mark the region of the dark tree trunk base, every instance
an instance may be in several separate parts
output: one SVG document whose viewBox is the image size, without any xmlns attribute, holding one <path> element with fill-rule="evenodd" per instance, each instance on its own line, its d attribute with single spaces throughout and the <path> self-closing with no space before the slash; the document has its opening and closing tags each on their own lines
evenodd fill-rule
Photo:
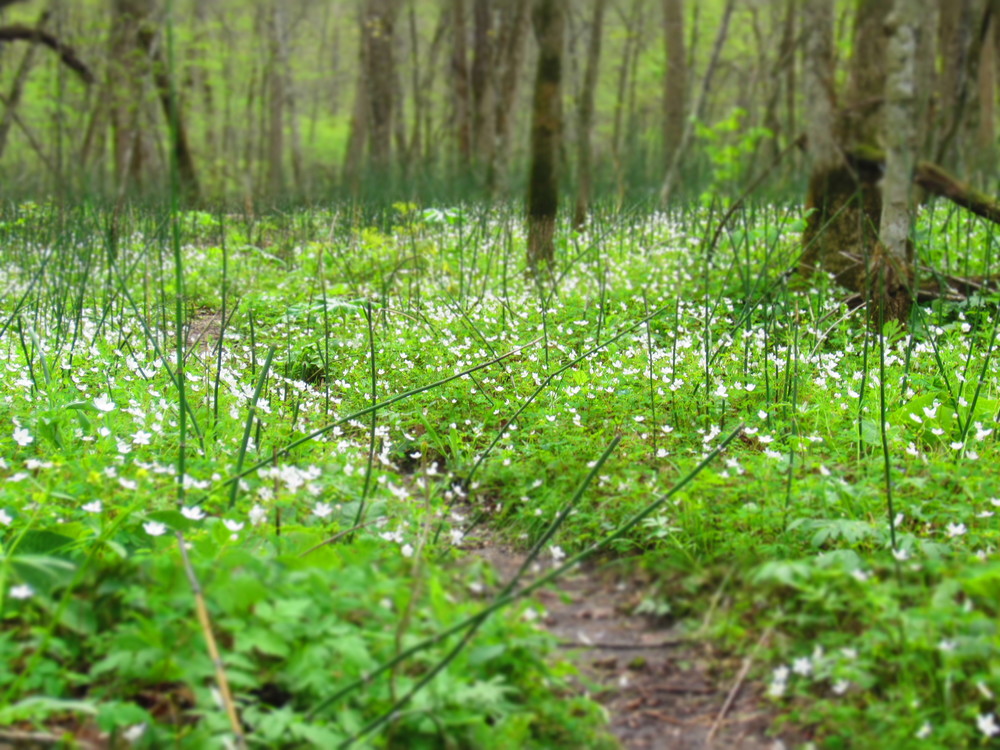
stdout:
<svg viewBox="0 0 1000 750">
<path fill-rule="evenodd" d="M 884 253 L 878 240 L 882 200 L 879 182 L 884 168 L 885 154 L 874 148 L 860 147 L 847 152 L 844 164 L 828 170 L 814 170 L 808 188 L 807 209 L 811 209 L 803 237 L 803 252 L 797 271 L 806 276 L 821 268 L 833 275 L 836 282 L 855 293 L 853 300 L 858 303 L 869 303 L 869 320 L 907 320 L 912 301 L 925 302 L 937 299 L 963 301 L 973 294 L 1000 288 L 997 280 L 988 278 L 963 278 L 937 274 L 932 269 L 914 268 L 912 247 L 904 264 Z M 992 222 L 1000 224 L 1000 201 L 976 190 L 934 163 L 920 162 L 913 181 L 928 194 L 940 196 Z"/>
</svg>

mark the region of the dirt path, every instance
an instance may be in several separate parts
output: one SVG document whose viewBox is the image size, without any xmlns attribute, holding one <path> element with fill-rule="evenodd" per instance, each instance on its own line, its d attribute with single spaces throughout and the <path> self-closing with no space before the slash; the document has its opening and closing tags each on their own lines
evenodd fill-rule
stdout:
<svg viewBox="0 0 1000 750">
<path fill-rule="evenodd" d="M 610 711 L 613 733 L 628 750 L 702 750 L 706 749 L 778 750 L 798 744 L 767 735 L 774 714 L 761 698 L 762 687 L 745 677 L 746 662 L 713 653 L 710 645 L 686 638 L 679 629 L 658 627 L 647 617 L 632 614 L 642 587 L 595 567 L 584 567 L 558 581 L 558 586 L 538 592 L 535 598 L 545 606 L 544 627 L 559 638 L 582 673 L 606 689 L 597 697 Z M 493 542 L 471 552 L 489 562 L 497 571 L 502 581 L 510 580 L 525 557 Z"/>
</svg>

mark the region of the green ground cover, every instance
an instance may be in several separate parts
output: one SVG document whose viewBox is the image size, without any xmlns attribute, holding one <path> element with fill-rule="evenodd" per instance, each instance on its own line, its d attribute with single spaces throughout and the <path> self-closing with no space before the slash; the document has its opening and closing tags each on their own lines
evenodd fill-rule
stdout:
<svg viewBox="0 0 1000 750">
<path fill-rule="evenodd" d="M 799 252 L 800 208 L 769 206 L 742 210 L 714 247 L 710 241 L 720 216 L 709 208 L 597 217 L 585 232 L 560 230 L 557 268 L 541 281 L 525 275 L 522 221 L 514 210 L 400 206 L 373 217 L 349 209 L 299 211 L 263 216 L 141 211 L 113 216 L 96 209 L 24 205 L 6 208 L 0 228 L 0 354 L 5 372 L 0 397 L 0 723 L 83 734 L 102 730 L 138 747 L 211 746 L 232 734 L 197 608 L 200 587 L 239 713 L 255 747 L 344 746 L 360 738 L 379 747 L 603 747 L 603 710 L 568 691 L 572 668 L 555 659 L 529 598 L 502 598 L 484 566 L 460 561 L 463 541 L 489 525 L 554 567 L 592 553 L 655 573 L 639 610 L 690 622 L 705 636 L 747 654 L 761 642 L 756 662 L 776 711 L 811 732 L 820 747 L 979 747 L 995 741 L 998 675 L 997 432 L 996 299 L 920 308 L 910 329 L 869 327 L 822 278 L 809 285 L 787 274 Z M 957 273 L 989 273 L 996 242 L 988 226 L 933 207 L 921 215 L 917 248 L 930 265 Z"/>
</svg>

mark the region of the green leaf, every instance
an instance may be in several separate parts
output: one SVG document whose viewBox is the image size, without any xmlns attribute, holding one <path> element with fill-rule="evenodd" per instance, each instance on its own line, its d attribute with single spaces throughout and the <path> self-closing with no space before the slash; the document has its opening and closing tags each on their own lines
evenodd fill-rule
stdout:
<svg viewBox="0 0 1000 750">
<path fill-rule="evenodd" d="M 19 557 L 26 555 L 43 555 L 61 551 L 67 552 L 77 542 L 74 538 L 44 529 L 27 531 L 22 537 L 16 549 Z"/>
<path fill-rule="evenodd" d="M 146 514 L 147 519 L 165 524 L 171 531 L 186 531 L 196 526 L 198 522 L 186 518 L 180 511 L 174 510 L 166 510 L 162 511 L 156 511 Z"/>
<path fill-rule="evenodd" d="M 772 582 L 796 587 L 800 581 L 808 580 L 812 571 L 810 563 L 803 561 L 780 561 L 764 562 L 751 577 L 752 582 L 756 584 Z"/>
<path fill-rule="evenodd" d="M 47 590 L 54 586 L 68 585 L 72 579 L 76 568 L 74 564 L 62 558 L 40 555 L 17 555 L 10 560 L 11 566 L 20 578 L 38 589 Z"/>
<path fill-rule="evenodd" d="M 881 445 L 881 435 L 879 430 L 877 424 L 869 420 L 862 420 L 861 433 L 861 440 L 865 443 L 871 445 Z"/>
<path fill-rule="evenodd" d="M 114 730 L 150 721 L 151 717 L 144 709 L 132 703 L 116 702 L 100 705 L 97 715 L 97 723 L 100 729 L 105 732 L 110 732 Z"/>
<path fill-rule="evenodd" d="M 313 747 L 329 747 L 327 748 L 339 747 L 347 737 L 342 733 L 334 731 L 332 728 L 301 723 L 293 723 L 290 729 L 293 735 L 308 742 Z"/>
<path fill-rule="evenodd" d="M 64 409 L 83 411 L 88 411 L 94 413 L 100 413 L 98 409 L 89 401 L 73 401 L 63 405 Z"/>
<path fill-rule="evenodd" d="M 240 650 L 245 651 L 255 649 L 267 655 L 285 658 L 290 654 L 289 642 L 281 637 L 275 632 L 263 627 L 253 627 L 240 634 L 238 644 Z"/>
<path fill-rule="evenodd" d="M 17 721 L 29 720 L 34 721 L 45 718 L 53 714 L 72 713 L 81 713 L 92 715 L 97 714 L 97 707 L 91 701 L 75 700 L 66 700 L 41 696 L 33 696 L 24 699 L 12 705 L 0 709 L 0 724 L 5 726 Z"/>
<path fill-rule="evenodd" d="M 468 663 L 472 666 L 479 666 L 495 659 L 501 656 L 508 650 L 506 644 L 501 643 L 486 645 L 474 648 L 469 651 L 468 658 Z"/>
</svg>

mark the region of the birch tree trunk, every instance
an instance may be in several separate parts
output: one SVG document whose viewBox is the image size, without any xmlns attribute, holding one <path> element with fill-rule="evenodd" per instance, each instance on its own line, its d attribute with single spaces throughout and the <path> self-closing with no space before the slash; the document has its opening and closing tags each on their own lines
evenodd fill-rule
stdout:
<svg viewBox="0 0 1000 750">
<path fill-rule="evenodd" d="M 919 132 L 917 124 L 923 115 L 922 97 L 918 88 L 917 57 L 922 20 L 926 11 L 927 0 L 897 0 L 890 22 L 892 31 L 886 54 L 885 124 L 884 135 L 886 157 L 882 193 L 883 198 L 880 228 L 880 241 L 887 260 L 880 269 L 881 296 L 886 297 L 893 317 L 904 320 L 909 311 L 913 248 L 910 238 L 912 219 L 913 178 L 916 165 Z"/>
</svg>

